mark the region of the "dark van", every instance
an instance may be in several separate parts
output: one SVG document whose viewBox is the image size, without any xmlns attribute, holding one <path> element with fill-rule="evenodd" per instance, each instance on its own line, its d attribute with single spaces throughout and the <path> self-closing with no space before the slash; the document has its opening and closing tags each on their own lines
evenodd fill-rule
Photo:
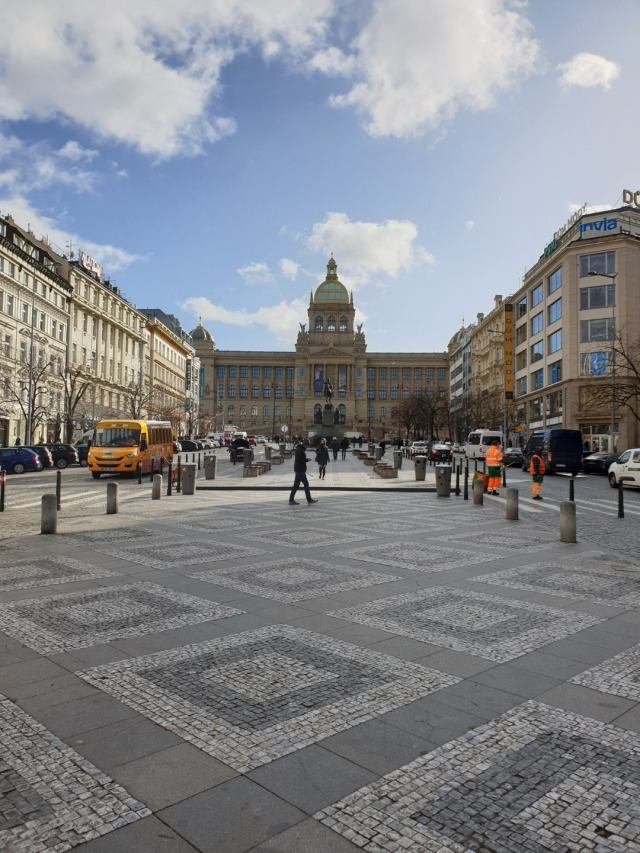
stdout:
<svg viewBox="0 0 640 853">
<path fill-rule="evenodd" d="M 582 471 L 583 442 L 581 430 L 559 429 L 546 429 L 542 430 L 535 430 L 531 435 L 524 450 L 524 456 L 522 466 L 522 471 L 528 471 L 530 461 L 536 447 L 542 447 L 541 455 L 544 460 L 547 473 L 561 472 L 575 474 Z"/>
</svg>

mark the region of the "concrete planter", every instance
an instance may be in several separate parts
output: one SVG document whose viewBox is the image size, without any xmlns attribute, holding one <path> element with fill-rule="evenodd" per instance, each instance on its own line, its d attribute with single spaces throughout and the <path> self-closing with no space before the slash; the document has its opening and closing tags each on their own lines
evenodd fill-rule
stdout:
<svg viewBox="0 0 640 853">
<path fill-rule="evenodd" d="M 252 465 L 243 468 L 243 477 L 255 477 L 259 476 L 262 472 L 262 467 L 259 465 Z"/>
</svg>

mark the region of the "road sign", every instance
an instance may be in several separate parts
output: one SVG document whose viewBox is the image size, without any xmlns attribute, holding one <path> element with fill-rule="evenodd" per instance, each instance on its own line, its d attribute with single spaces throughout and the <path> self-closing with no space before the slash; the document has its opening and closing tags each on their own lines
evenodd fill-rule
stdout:
<svg viewBox="0 0 640 853">
<path fill-rule="evenodd" d="M 282 425 L 281 428 L 281 432 L 283 433 L 287 433 L 288 431 L 288 426 L 286 425 Z"/>
</svg>

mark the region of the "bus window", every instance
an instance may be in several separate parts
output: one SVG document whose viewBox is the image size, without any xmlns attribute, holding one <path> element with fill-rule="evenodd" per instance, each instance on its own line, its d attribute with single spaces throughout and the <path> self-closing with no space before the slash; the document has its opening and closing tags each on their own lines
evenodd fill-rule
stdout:
<svg viewBox="0 0 640 853">
<path fill-rule="evenodd" d="M 140 430 L 132 428 L 112 427 L 103 429 L 96 430 L 93 443 L 94 447 L 117 447 L 138 446 L 140 439 Z"/>
</svg>

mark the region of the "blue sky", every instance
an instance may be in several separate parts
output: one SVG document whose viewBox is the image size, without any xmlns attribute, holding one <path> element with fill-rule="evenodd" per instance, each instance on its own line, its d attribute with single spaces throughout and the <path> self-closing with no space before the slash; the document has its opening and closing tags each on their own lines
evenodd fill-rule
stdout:
<svg viewBox="0 0 640 853">
<path fill-rule="evenodd" d="M 494 294 L 513 294 L 556 230 L 586 201 L 590 212 L 620 205 L 622 189 L 640 190 L 637 152 L 640 8 L 638 0 L 297 0 L 194 0 L 187 5 L 167 0 L 21 0 L 19 16 L 7 0 L 0 2 L 0 210 L 65 252 L 83 250 L 96 259 L 132 304 L 173 312 L 190 331 L 201 316 L 220 349 L 290 350 L 332 251 L 372 351 L 439 351 L 461 324 L 492 308 Z"/>
</svg>

